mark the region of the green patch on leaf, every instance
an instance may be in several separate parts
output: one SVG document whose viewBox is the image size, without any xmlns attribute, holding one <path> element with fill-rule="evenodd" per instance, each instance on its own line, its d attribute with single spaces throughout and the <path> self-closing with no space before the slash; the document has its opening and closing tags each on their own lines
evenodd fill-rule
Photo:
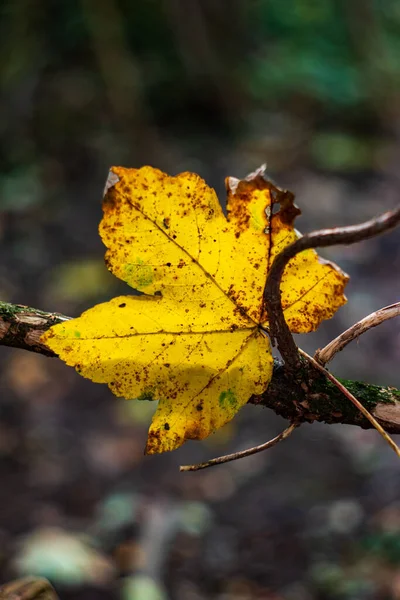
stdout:
<svg viewBox="0 0 400 600">
<path fill-rule="evenodd" d="M 135 288 L 139 288 L 150 285 L 153 281 L 153 272 L 152 268 L 148 265 L 141 259 L 137 256 L 136 262 L 125 265 L 126 280 L 130 286 Z"/>
<path fill-rule="evenodd" d="M 237 404 L 237 399 L 235 393 L 231 390 L 229 388 L 229 390 L 221 392 L 220 396 L 219 397 L 219 404 L 221 408 L 225 408 L 229 407 L 233 409 L 236 408 Z"/>
<path fill-rule="evenodd" d="M 155 400 L 154 395 L 154 391 L 151 389 L 145 389 L 140 395 L 137 399 L 141 401 L 145 401 L 145 400 L 149 401 L 153 401 Z"/>
</svg>

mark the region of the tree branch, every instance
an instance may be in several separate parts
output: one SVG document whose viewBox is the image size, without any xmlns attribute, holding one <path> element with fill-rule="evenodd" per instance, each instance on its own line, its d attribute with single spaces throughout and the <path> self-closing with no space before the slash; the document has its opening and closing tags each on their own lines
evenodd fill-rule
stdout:
<svg viewBox="0 0 400 600">
<path fill-rule="evenodd" d="M 264 394 L 250 398 L 249 403 L 264 406 L 271 409 L 277 414 L 290 421 L 302 421 L 311 423 L 315 421 L 331 424 L 348 424 L 358 426 L 364 429 L 373 427 L 369 422 L 359 411 L 338 389 L 334 384 L 308 362 L 301 358 L 298 374 L 300 379 L 300 385 L 298 380 L 294 381 L 292 372 L 287 365 L 277 359 L 274 361 L 273 376 L 268 388 Z M 362 382 L 338 378 L 341 383 L 349 390 L 389 433 L 400 434 L 400 390 L 393 387 L 378 386 Z"/>
<path fill-rule="evenodd" d="M 260 396 L 253 396 L 248 402 L 267 407 L 291 422 L 310 422 L 318 421 L 331 424 L 338 423 L 355 425 L 364 428 L 371 427 L 370 423 L 326 377 L 320 373 L 301 357 L 298 373 L 299 379 L 294 382 L 291 369 L 286 365 L 275 359 L 272 380 L 266 392 Z M 51 357 L 57 356 L 39 341 L 40 336 L 53 325 L 71 318 L 58 313 L 50 313 L 24 306 L 0 302 L 0 345 L 9 346 L 39 353 Z M 400 434 L 400 390 L 389 387 L 382 387 L 356 381 L 340 379 L 346 388 L 368 409 L 388 432 Z"/>
<path fill-rule="evenodd" d="M 71 318 L 60 314 L 44 312 L 36 309 L 21 305 L 16 305 L 4 302 L 0 302 L 0 344 L 7 346 L 28 350 L 52 357 L 57 355 L 46 346 L 40 342 L 41 335 L 52 326 L 63 321 L 69 320 Z"/>
<path fill-rule="evenodd" d="M 299 366 L 299 356 L 296 344 L 286 323 L 281 302 L 280 282 L 287 263 L 300 252 L 310 248 L 325 247 L 339 244 L 344 245 L 351 244 L 374 237 L 393 228 L 400 223 L 400 205 L 396 210 L 389 211 L 366 222 L 358 225 L 321 230 L 303 236 L 282 250 L 276 257 L 267 278 L 264 294 L 269 320 L 269 331 L 272 343 L 276 342 L 282 357 L 292 372 L 297 371 Z"/>
<path fill-rule="evenodd" d="M 364 416 L 379 433 L 400 458 L 400 449 L 390 436 L 376 419 L 350 391 L 331 373 L 323 366 L 318 363 L 315 359 L 304 352 L 305 351 L 300 350 L 301 355 L 305 357 L 312 365 L 325 375 L 326 378 L 336 386 L 339 390 Z"/>
</svg>

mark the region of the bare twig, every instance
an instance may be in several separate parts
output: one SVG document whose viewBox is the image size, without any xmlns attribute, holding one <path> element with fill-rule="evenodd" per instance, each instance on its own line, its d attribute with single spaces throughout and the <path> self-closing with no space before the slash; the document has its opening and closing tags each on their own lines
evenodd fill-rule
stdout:
<svg viewBox="0 0 400 600">
<path fill-rule="evenodd" d="M 323 366 L 320 364 L 312 357 L 300 349 L 299 352 L 311 362 L 313 366 L 322 372 L 358 409 L 370 422 L 395 452 L 400 459 L 400 450 L 398 446 L 378 422 L 370 413 L 352 393 L 337 379 Z"/>
<path fill-rule="evenodd" d="M 353 325 L 333 340 L 327 345 L 323 349 L 317 350 L 314 357 L 320 364 L 324 365 L 331 361 L 335 355 L 342 350 L 349 343 L 370 329 L 379 325 L 383 322 L 398 316 L 400 316 L 400 302 L 399 302 L 380 309 L 372 313 Z"/>
<path fill-rule="evenodd" d="M 297 369 L 299 365 L 298 349 L 285 320 L 281 302 L 280 282 L 286 265 L 295 255 L 304 250 L 312 248 L 325 247 L 340 244 L 344 245 L 351 244 L 373 237 L 390 230 L 400 223 L 400 205 L 397 209 L 390 211 L 359 225 L 321 230 L 305 235 L 288 246 L 280 253 L 276 257 L 267 278 L 264 294 L 269 320 L 270 335 L 272 342 L 276 342 L 283 359 L 293 371 Z"/>
<path fill-rule="evenodd" d="M 215 458 L 200 464 L 180 466 L 180 471 L 195 471 L 217 465 L 218 464 L 222 464 L 243 458 L 259 453 L 272 447 L 290 436 L 294 429 L 298 427 L 301 423 L 295 422 L 274 438 L 262 444 L 245 450 Z"/>
</svg>

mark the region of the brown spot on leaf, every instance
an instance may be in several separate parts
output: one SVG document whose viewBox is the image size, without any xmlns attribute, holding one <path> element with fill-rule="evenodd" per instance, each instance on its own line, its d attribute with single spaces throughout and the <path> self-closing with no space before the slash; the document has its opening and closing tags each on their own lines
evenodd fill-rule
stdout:
<svg viewBox="0 0 400 600">
<path fill-rule="evenodd" d="M 114 187 L 113 187 L 108 190 L 109 191 L 105 194 L 102 205 L 103 211 L 106 214 L 113 211 L 117 206 L 119 203 L 119 197 Z"/>
<path fill-rule="evenodd" d="M 191 421 L 188 425 L 185 434 L 185 438 L 189 440 L 191 439 L 193 440 L 202 439 L 203 436 L 201 435 L 202 431 L 201 426 L 201 422 L 195 422 Z"/>
<path fill-rule="evenodd" d="M 281 208 L 279 212 L 279 217 L 283 224 L 292 226 L 295 218 L 301 214 L 301 210 L 294 204 L 294 196 L 291 192 L 287 191 L 280 190 L 279 201 L 281 205 Z"/>
</svg>

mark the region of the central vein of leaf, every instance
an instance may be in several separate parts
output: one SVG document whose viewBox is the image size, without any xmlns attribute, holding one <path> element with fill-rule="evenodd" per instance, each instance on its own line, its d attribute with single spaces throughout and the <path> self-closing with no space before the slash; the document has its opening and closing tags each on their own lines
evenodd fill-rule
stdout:
<svg viewBox="0 0 400 600">
<path fill-rule="evenodd" d="M 213 283 L 230 302 L 237 308 L 239 307 L 235 302 L 218 283 L 212 275 L 208 273 L 201 263 L 194 257 L 172 237 L 161 227 L 151 218 L 139 208 L 135 207 L 143 216 L 146 219 L 156 227 L 171 242 L 176 246 L 190 258 L 203 272 Z M 247 313 L 244 313 L 247 319 L 254 324 L 254 328 L 259 324 L 251 318 Z"/>
<path fill-rule="evenodd" d="M 251 327 L 245 327 L 232 330 L 227 329 L 223 330 L 191 331 L 193 330 L 173 332 L 162 330 L 155 332 L 150 332 L 146 333 L 140 332 L 134 332 L 122 335 L 114 334 L 108 336 L 85 337 L 82 333 L 78 340 L 87 340 L 110 339 L 120 339 L 141 336 L 150 336 L 163 335 L 167 334 L 172 336 L 197 335 L 213 335 L 218 333 L 233 334 L 245 331 L 254 332 L 260 329 L 258 323 Z"/>
</svg>

